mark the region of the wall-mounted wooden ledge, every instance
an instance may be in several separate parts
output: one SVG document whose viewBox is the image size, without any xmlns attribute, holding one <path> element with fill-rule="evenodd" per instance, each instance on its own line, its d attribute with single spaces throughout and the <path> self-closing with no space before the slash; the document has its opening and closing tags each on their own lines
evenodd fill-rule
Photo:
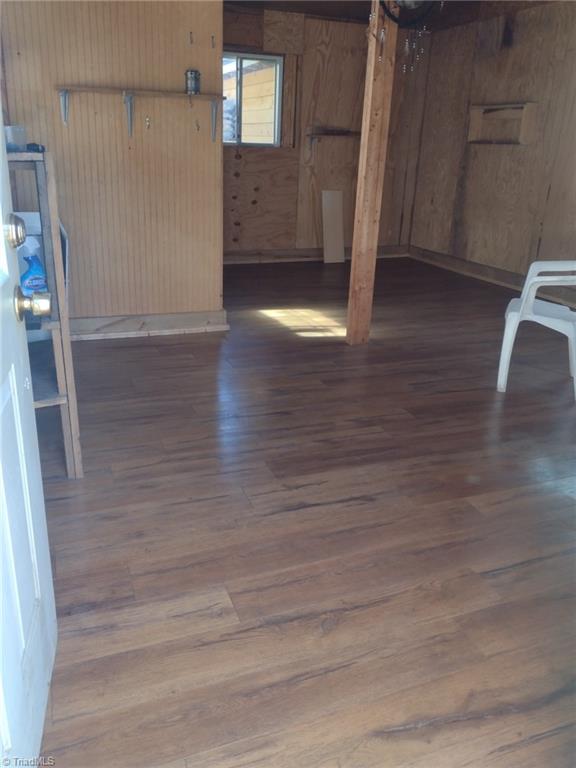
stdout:
<svg viewBox="0 0 576 768">
<path fill-rule="evenodd" d="M 210 93 L 188 94 L 183 91 L 135 88 L 128 86 L 117 87 L 112 86 L 70 85 L 60 85 L 55 87 L 58 92 L 64 91 L 82 93 L 95 93 L 105 95 L 121 95 L 125 93 L 129 93 L 135 96 L 148 97 L 183 98 L 187 99 L 211 101 L 216 100 L 222 101 L 226 99 L 222 94 Z"/>
<path fill-rule="evenodd" d="M 313 139 L 328 138 L 332 137 L 337 138 L 358 138 L 362 135 L 360 131 L 326 126 L 312 126 L 307 129 L 306 134 L 309 139 Z"/>
<path fill-rule="evenodd" d="M 534 102 L 518 102 L 516 103 L 486 104 L 474 104 L 470 106 L 470 113 L 468 142 L 475 144 L 498 145 L 527 145 L 535 142 L 538 137 L 538 104 Z"/>
<path fill-rule="evenodd" d="M 44 153 L 38 152 L 26 152 L 8 152 L 7 157 L 9 162 L 42 162 L 44 159 Z M 12 167 L 11 170 L 15 170 Z"/>
<path fill-rule="evenodd" d="M 229 327 L 225 310 L 171 314 L 137 315 L 106 317 L 70 318 L 71 340 L 86 340 L 124 338 L 200 333 L 222 331 L 228 331 Z"/>
<path fill-rule="evenodd" d="M 70 93 L 90 93 L 95 94 L 121 96 L 126 111 L 128 132 L 130 138 L 133 134 L 134 110 L 134 99 L 143 97 L 154 98 L 173 98 L 189 100 L 191 107 L 194 101 L 202 101 L 209 102 L 211 106 L 211 138 L 215 143 L 217 135 L 218 109 L 221 102 L 226 99 L 222 94 L 208 93 L 189 94 L 185 92 L 172 90 L 135 88 L 127 86 L 60 85 L 55 87 L 58 93 L 63 124 L 68 125 Z"/>
</svg>

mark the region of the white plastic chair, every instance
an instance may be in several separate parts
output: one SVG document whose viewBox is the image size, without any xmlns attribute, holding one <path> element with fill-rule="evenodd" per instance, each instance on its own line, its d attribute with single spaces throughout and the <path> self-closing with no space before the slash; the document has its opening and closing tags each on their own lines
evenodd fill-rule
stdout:
<svg viewBox="0 0 576 768">
<path fill-rule="evenodd" d="M 518 327 L 521 321 L 533 321 L 563 334 L 568 337 L 570 373 L 573 379 L 575 398 L 576 396 L 576 313 L 567 307 L 535 298 L 538 288 L 556 286 L 576 286 L 576 261 L 536 261 L 530 266 L 520 298 L 512 299 L 507 308 L 505 318 L 506 323 L 501 352 L 498 375 L 497 388 L 498 392 L 505 392 L 506 388 L 512 351 Z"/>
</svg>

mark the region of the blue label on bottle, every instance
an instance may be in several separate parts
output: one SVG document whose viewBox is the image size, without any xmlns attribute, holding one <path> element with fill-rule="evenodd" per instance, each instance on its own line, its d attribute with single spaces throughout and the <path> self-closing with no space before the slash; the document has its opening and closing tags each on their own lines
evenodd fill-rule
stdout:
<svg viewBox="0 0 576 768">
<path fill-rule="evenodd" d="M 22 290 L 25 296 L 29 296 L 35 292 L 43 292 L 47 289 L 45 278 L 41 275 L 33 275 L 35 276 L 30 276 L 22 282 Z"/>
</svg>

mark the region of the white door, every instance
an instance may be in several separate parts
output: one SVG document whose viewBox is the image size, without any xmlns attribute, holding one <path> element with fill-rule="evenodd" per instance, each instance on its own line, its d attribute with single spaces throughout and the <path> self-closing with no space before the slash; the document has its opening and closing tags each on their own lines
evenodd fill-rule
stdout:
<svg viewBox="0 0 576 768">
<path fill-rule="evenodd" d="M 14 758 L 31 758 L 39 755 L 50 680 L 54 660 L 57 632 L 52 579 L 28 354 L 24 323 L 17 320 L 13 300 L 14 291 L 19 279 L 16 251 L 5 240 L 6 224 L 12 209 L 3 125 L 0 118 L 0 207 L 4 229 L 0 236 L 0 502 L 0 755 L 0 765 L 18 765 Z"/>
</svg>

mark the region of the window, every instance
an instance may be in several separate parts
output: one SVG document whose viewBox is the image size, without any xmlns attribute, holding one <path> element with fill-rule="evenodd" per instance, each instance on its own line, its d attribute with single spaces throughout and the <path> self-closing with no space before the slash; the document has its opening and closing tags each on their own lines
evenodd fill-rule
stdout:
<svg viewBox="0 0 576 768">
<path fill-rule="evenodd" d="M 280 145 L 280 122 L 283 60 L 281 56 L 273 56 L 225 53 L 223 57 L 223 94 L 226 98 L 223 109 L 223 138 L 225 143 L 276 146 Z"/>
</svg>

